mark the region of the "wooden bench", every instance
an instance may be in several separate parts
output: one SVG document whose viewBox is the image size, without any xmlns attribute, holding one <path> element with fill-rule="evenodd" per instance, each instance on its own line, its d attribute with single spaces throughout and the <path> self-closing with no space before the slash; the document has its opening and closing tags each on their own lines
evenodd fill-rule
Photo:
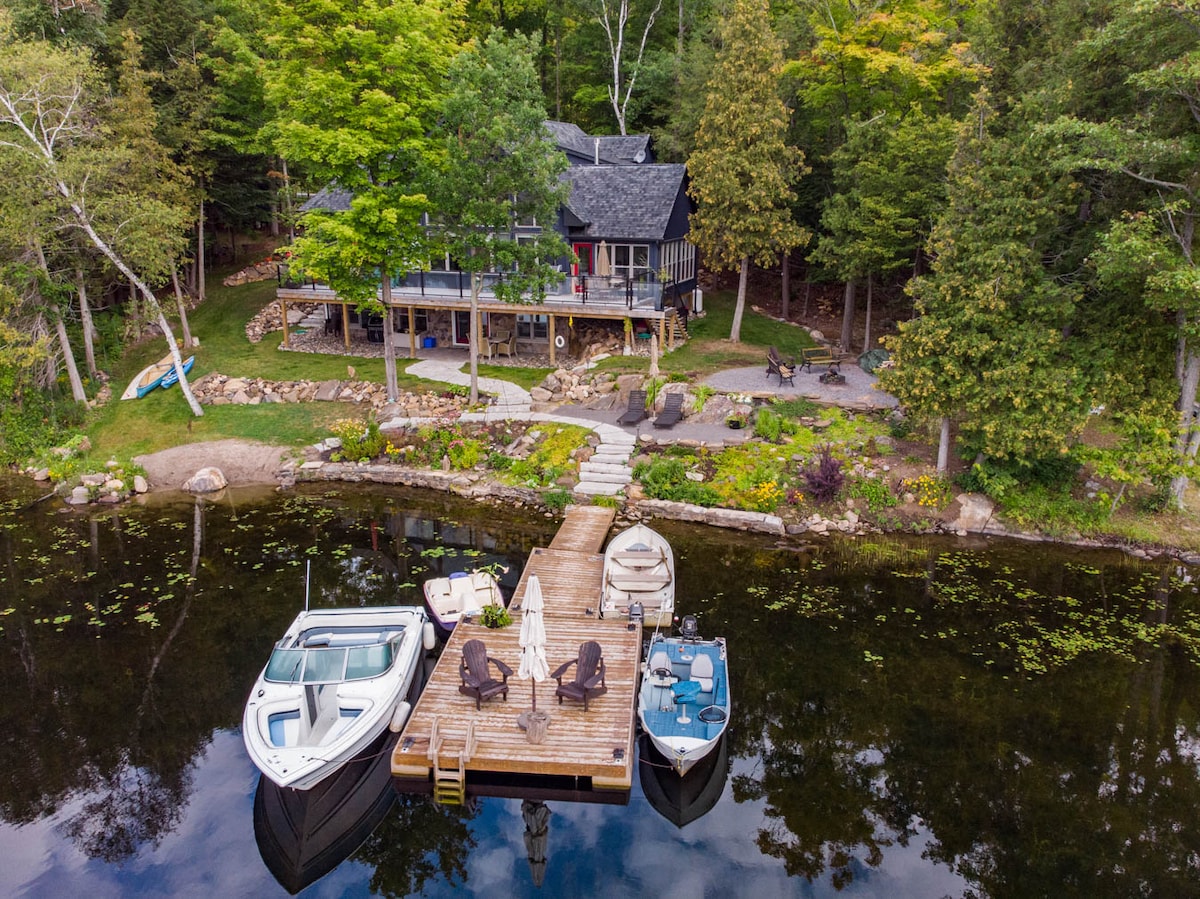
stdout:
<svg viewBox="0 0 1200 899">
<path fill-rule="evenodd" d="M 669 573 L 662 573 L 649 572 L 642 574 L 610 574 L 608 578 L 608 584 L 618 590 L 631 593 L 642 592 L 654 592 L 668 586 L 672 579 Z"/>
<path fill-rule="evenodd" d="M 794 377 L 796 366 L 795 359 L 784 360 L 778 353 L 775 347 L 770 347 L 767 358 L 767 375 L 768 379 L 772 374 L 778 375 L 780 387 L 785 380 L 794 385 Z"/>
<path fill-rule="evenodd" d="M 806 369 L 811 373 L 812 365 L 827 365 L 831 370 L 840 371 L 840 363 L 827 345 L 802 349 L 800 367 Z"/>
<path fill-rule="evenodd" d="M 626 567 L 653 567 L 665 561 L 665 555 L 662 549 L 657 550 L 637 551 L 628 550 L 611 553 L 608 558 Z"/>
</svg>

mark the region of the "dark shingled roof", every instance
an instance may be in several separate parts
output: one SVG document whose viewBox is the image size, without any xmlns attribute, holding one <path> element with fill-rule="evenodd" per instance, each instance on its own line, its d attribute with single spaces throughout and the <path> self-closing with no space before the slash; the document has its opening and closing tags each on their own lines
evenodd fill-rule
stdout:
<svg viewBox="0 0 1200 899">
<path fill-rule="evenodd" d="M 547 120 L 546 125 L 556 143 L 568 156 L 574 164 L 594 164 L 596 154 L 596 140 L 599 140 L 600 164 L 617 165 L 652 162 L 648 135 L 621 135 L 590 136 L 574 124 Z"/>
<path fill-rule="evenodd" d="M 324 187 L 301 205 L 300 212 L 306 212 L 317 210 L 324 210 L 330 212 L 341 212 L 350 210 L 353 195 L 350 191 L 339 187 L 333 184 Z"/>
<path fill-rule="evenodd" d="M 592 166 L 573 166 L 561 176 L 572 186 L 568 205 L 570 211 L 581 220 L 588 223 L 586 234 L 595 238 L 616 239 L 663 239 L 685 177 L 686 167 L 681 164 Z"/>
</svg>

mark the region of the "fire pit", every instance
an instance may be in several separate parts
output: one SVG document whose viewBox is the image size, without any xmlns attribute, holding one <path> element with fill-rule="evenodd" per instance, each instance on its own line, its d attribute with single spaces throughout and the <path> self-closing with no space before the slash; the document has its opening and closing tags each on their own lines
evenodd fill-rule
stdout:
<svg viewBox="0 0 1200 899">
<path fill-rule="evenodd" d="M 842 385 L 846 383 L 846 379 L 844 375 L 837 371 L 832 366 L 826 371 L 818 376 L 819 381 L 824 384 L 837 385 Z"/>
</svg>

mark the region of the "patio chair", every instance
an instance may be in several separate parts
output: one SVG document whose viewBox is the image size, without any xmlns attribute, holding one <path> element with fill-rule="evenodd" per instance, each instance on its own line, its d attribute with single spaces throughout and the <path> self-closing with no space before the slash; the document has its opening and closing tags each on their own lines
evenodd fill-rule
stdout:
<svg viewBox="0 0 1200 899">
<path fill-rule="evenodd" d="M 682 419 L 682 406 L 685 395 L 681 392 L 673 392 L 665 394 L 664 407 L 652 423 L 655 428 L 670 428 Z"/>
<path fill-rule="evenodd" d="M 646 407 L 647 391 L 643 389 L 633 389 L 629 394 L 627 410 L 616 420 L 620 424 L 635 424 L 643 420 L 647 417 Z"/>
<path fill-rule="evenodd" d="M 514 673 L 511 668 L 498 659 L 488 656 L 486 646 L 482 640 L 472 639 L 464 643 L 460 668 L 462 683 L 459 688 L 460 693 L 475 698 L 478 711 L 481 707 L 481 702 L 502 694 L 506 702 L 508 693 L 507 678 Z M 501 676 L 501 681 L 491 676 L 490 665 L 494 665 Z"/>
<path fill-rule="evenodd" d="M 595 641 L 588 641 L 580 645 L 579 655 L 561 666 L 551 674 L 557 681 L 556 695 L 561 706 L 563 698 L 583 702 L 585 713 L 588 709 L 588 701 L 607 692 L 605 681 L 605 665 L 600 644 Z M 576 667 L 574 679 L 564 684 L 563 679 L 572 665 Z"/>
</svg>

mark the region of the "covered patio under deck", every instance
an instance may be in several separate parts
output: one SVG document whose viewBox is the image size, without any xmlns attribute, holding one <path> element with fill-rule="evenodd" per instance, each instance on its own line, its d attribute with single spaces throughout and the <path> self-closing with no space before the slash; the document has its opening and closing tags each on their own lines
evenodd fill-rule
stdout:
<svg viewBox="0 0 1200 899">
<path fill-rule="evenodd" d="M 660 348 L 672 347 L 680 337 L 676 307 L 669 303 L 661 309 L 662 285 L 653 284 L 654 291 L 634 290 L 624 280 L 594 277 L 566 279 L 567 291 L 546 296 L 541 302 L 513 304 L 499 300 L 489 292 L 481 296 L 478 305 L 481 329 L 484 316 L 546 316 L 546 340 L 551 365 L 556 365 L 557 352 L 568 346 L 562 319 L 582 318 L 623 321 L 628 318 L 644 321 L 648 327 L 656 330 Z M 409 357 L 415 357 L 422 338 L 418 336 L 417 315 L 418 311 L 458 313 L 470 312 L 469 288 L 464 296 L 448 279 L 439 279 L 432 285 L 430 275 L 456 275 L 460 273 L 424 273 L 425 283 L 415 286 L 405 281 L 392 289 L 391 305 L 398 333 L 407 333 Z M 342 299 L 326 285 L 282 282 L 276 294 L 281 306 L 284 347 L 290 346 L 287 305 L 321 303 L 338 308 L 334 330 L 340 331 L 346 350 L 350 353 L 355 330 L 352 326 L 352 311 L 357 303 Z M 488 334 L 480 332 L 477 345 L 484 347 Z M 371 339 L 368 327 L 358 327 L 362 336 Z M 441 344 L 466 348 L 466 343 Z M 378 338 L 382 341 L 382 326 L 380 322 Z"/>
</svg>

